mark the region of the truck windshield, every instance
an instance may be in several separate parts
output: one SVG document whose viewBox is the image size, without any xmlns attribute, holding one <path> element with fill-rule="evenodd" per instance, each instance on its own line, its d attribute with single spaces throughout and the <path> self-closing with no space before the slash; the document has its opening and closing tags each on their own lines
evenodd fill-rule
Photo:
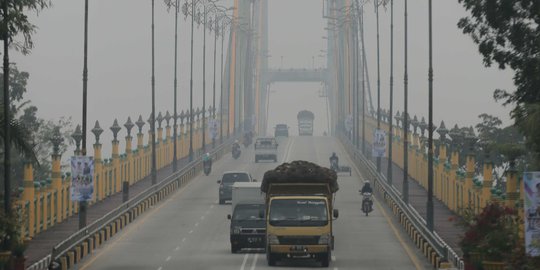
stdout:
<svg viewBox="0 0 540 270">
<path fill-rule="evenodd" d="M 277 199 L 271 201 L 269 216 L 269 223 L 273 226 L 325 226 L 328 222 L 328 218 L 326 202 L 321 199 Z"/>
<path fill-rule="evenodd" d="M 264 211 L 264 205 L 262 204 L 240 204 L 235 207 L 235 208 L 233 216 L 233 220 L 240 221 L 245 221 L 249 220 L 251 221 L 262 220 L 265 218 L 260 218 L 259 213 L 260 211 Z"/>
</svg>

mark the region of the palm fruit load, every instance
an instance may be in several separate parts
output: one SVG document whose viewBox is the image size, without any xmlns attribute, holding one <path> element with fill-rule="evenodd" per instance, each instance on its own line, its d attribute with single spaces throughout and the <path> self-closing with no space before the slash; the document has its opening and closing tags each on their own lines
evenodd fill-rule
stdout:
<svg viewBox="0 0 540 270">
<path fill-rule="evenodd" d="M 336 172 L 328 168 L 319 166 L 317 164 L 306 161 L 293 161 L 289 163 L 284 163 L 272 170 L 267 171 L 264 175 L 261 186 L 261 191 L 266 193 L 270 184 L 273 183 L 329 183 L 330 191 L 333 193 L 337 192 L 339 188 L 337 181 L 337 176 Z"/>
</svg>

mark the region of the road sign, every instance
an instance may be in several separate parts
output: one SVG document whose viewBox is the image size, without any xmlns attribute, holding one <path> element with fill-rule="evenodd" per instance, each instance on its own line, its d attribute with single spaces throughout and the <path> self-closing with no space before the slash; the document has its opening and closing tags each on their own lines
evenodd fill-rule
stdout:
<svg viewBox="0 0 540 270">
<path fill-rule="evenodd" d="M 385 157 L 386 151 L 386 135 L 384 131 L 380 129 L 375 129 L 373 137 L 372 150 L 372 156 L 375 157 Z"/>
</svg>

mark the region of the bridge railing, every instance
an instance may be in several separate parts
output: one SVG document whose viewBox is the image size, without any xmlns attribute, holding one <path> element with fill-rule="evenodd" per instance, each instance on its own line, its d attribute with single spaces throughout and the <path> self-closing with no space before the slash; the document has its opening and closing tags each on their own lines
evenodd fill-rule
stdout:
<svg viewBox="0 0 540 270">
<path fill-rule="evenodd" d="M 414 240 L 416 245 L 422 248 L 426 246 L 424 253 L 435 267 L 439 267 L 440 262 L 447 260 L 460 269 L 464 269 L 464 265 L 462 260 L 459 256 L 436 232 L 431 232 L 428 228 L 425 219 L 412 207 L 404 202 L 401 197 L 401 193 L 393 186 L 389 185 L 386 178 L 383 174 L 378 173 L 375 164 L 369 160 L 344 136 L 339 136 L 340 140 L 345 146 L 346 151 L 356 164 L 360 168 L 367 178 L 374 180 L 375 189 L 379 191 L 384 199 L 392 208 L 395 214 L 399 217 L 401 224 L 405 226 L 407 231 Z M 436 256 L 432 253 L 435 252 Z"/>
</svg>

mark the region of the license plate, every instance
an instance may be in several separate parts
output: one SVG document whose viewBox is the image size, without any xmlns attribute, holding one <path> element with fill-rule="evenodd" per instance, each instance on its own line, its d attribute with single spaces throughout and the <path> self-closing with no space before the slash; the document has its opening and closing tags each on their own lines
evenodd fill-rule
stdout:
<svg viewBox="0 0 540 270">
<path fill-rule="evenodd" d="M 304 251 L 305 249 L 305 247 L 301 245 L 294 245 L 291 249 L 294 251 Z"/>
<path fill-rule="evenodd" d="M 261 238 L 257 237 L 249 237 L 248 240 L 249 243 L 253 243 L 260 242 L 261 240 Z"/>
</svg>

